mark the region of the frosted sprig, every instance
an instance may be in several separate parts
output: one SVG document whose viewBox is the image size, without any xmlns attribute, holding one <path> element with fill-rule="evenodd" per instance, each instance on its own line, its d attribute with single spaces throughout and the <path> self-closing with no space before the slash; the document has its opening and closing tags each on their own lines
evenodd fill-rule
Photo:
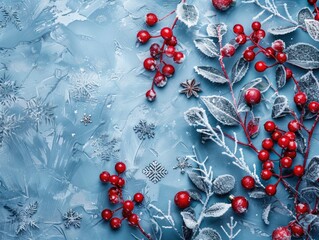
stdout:
<svg viewBox="0 0 319 240">
<path fill-rule="evenodd" d="M 229 230 L 229 232 L 226 230 L 224 226 L 221 226 L 222 229 L 224 233 L 225 233 L 229 240 L 232 240 L 236 238 L 237 236 L 241 231 L 241 229 L 240 229 L 236 231 L 235 230 L 235 229 L 237 225 L 237 221 L 236 220 L 235 222 L 233 217 L 230 217 L 230 222 L 226 224 L 226 225 Z"/>
</svg>

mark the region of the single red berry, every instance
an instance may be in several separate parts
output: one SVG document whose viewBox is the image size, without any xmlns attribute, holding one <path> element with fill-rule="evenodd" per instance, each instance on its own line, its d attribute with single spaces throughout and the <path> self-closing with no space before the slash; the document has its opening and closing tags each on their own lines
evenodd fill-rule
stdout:
<svg viewBox="0 0 319 240">
<path fill-rule="evenodd" d="M 243 56 L 245 60 L 249 62 L 254 60 L 255 59 L 255 55 L 256 55 L 254 51 L 252 50 L 246 49 L 244 52 Z"/>
<path fill-rule="evenodd" d="M 287 61 L 287 55 L 285 53 L 279 52 L 278 52 L 276 56 L 276 58 L 279 63 L 283 63 Z"/>
<path fill-rule="evenodd" d="M 251 26 L 252 28 L 252 30 L 257 31 L 261 29 L 261 23 L 257 21 L 256 21 L 254 22 L 253 22 Z"/>
<path fill-rule="evenodd" d="M 277 190 L 276 191 L 277 186 L 272 184 L 270 184 L 266 186 L 265 189 L 265 193 L 270 196 L 274 196 L 275 195 Z"/>
<path fill-rule="evenodd" d="M 125 163 L 121 162 L 117 162 L 115 166 L 115 168 L 116 172 L 120 174 L 124 172 L 125 172 L 126 168 L 126 167 Z"/>
<path fill-rule="evenodd" d="M 129 224 L 133 226 L 137 226 L 139 222 L 139 218 L 137 214 L 131 214 L 128 219 Z"/>
<path fill-rule="evenodd" d="M 288 227 L 279 227 L 275 229 L 272 234 L 272 240 L 290 240 L 291 238 L 291 233 Z"/>
<path fill-rule="evenodd" d="M 271 137 L 274 141 L 278 141 L 279 139 L 282 135 L 282 133 L 278 131 L 274 131 L 271 136 Z"/>
<path fill-rule="evenodd" d="M 143 64 L 145 69 L 149 71 L 154 71 L 156 68 L 156 60 L 153 58 L 147 58 L 145 59 Z"/>
<path fill-rule="evenodd" d="M 151 36 L 148 31 L 144 30 L 142 30 L 137 33 L 137 38 L 140 43 L 144 44 L 149 41 L 149 40 L 151 37 Z"/>
<path fill-rule="evenodd" d="M 109 179 L 110 183 L 113 185 L 117 185 L 119 178 L 117 175 L 111 175 Z"/>
<path fill-rule="evenodd" d="M 245 34 L 239 34 L 235 39 L 236 42 L 240 45 L 242 45 L 246 43 L 247 42 L 247 38 Z"/>
<path fill-rule="evenodd" d="M 112 218 L 110 221 L 110 224 L 111 228 L 115 230 L 115 229 L 119 229 L 121 227 L 121 223 L 122 223 L 121 219 L 114 217 L 116 218 Z"/>
<path fill-rule="evenodd" d="M 150 101 L 154 101 L 156 97 L 156 93 L 154 89 L 151 89 L 147 91 L 145 95 L 149 102 Z"/>
<path fill-rule="evenodd" d="M 109 201 L 114 204 L 118 203 L 119 201 L 119 196 L 116 194 L 109 194 Z"/>
<path fill-rule="evenodd" d="M 260 72 L 264 72 L 268 67 L 265 62 L 261 61 L 259 61 L 255 63 L 255 67 L 256 71 Z"/>
<path fill-rule="evenodd" d="M 258 154 L 258 159 L 263 162 L 268 160 L 270 156 L 269 152 L 266 150 L 260 150 Z"/>
<path fill-rule="evenodd" d="M 267 169 L 263 169 L 261 172 L 261 178 L 264 180 L 269 180 L 272 176 L 273 175 L 271 171 Z"/>
<path fill-rule="evenodd" d="M 268 160 L 264 162 L 262 166 L 263 169 L 272 170 L 274 167 L 274 163 L 270 160 Z"/>
<path fill-rule="evenodd" d="M 234 0 L 212 0 L 212 3 L 213 5 L 217 10 L 224 11 L 231 7 L 236 1 Z"/>
<path fill-rule="evenodd" d="M 127 211 L 133 211 L 134 207 L 134 202 L 130 200 L 125 200 L 127 201 L 124 201 L 123 205 L 123 209 L 125 209 Z"/>
<path fill-rule="evenodd" d="M 181 52 L 175 52 L 173 59 L 175 63 L 179 64 L 183 62 L 185 58 L 184 54 Z"/>
<path fill-rule="evenodd" d="M 272 48 L 276 51 L 281 52 L 284 50 L 285 46 L 285 42 L 281 41 L 283 40 L 277 39 L 279 40 L 275 40 L 272 44 Z"/>
<path fill-rule="evenodd" d="M 245 95 L 245 100 L 248 105 L 254 105 L 260 103 L 261 99 L 261 95 L 260 91 L 256 88 L 250 88 L 246 90 Z"/>
<path fill-rule="evenodd" d="M 174 56 L 175 52 L 175 47 L 174 46 L 170 46 L 168 45 L 165 50 L 165 52 L 166 56 L 171 58 L 172 57 Z"/>
<path fill-rule="evenodd" d="M 300 122 L 299 124 L 298 120 L 291 120 L 288 124 L 288 128 L 290 132 L 298 132 L 296 131 L 300 130 L 301 126 L 300 128 Z"/>
<path fill-rule="evenodd" d="M 319 21 L 319 13 L 317 12 L 314 18 L 316 21 Z"/>
<path fill-rule="evenodd" d="M 158 18 L 156 14 L 152 13 L 148 13 L 146 16 L 146 24 L 149 26 L 153 26 L 158 22 Z"/>
<path fill-rule="evenodd" d="M 267 138 L 263 140 L 262 143 L 262 147 L 267 150 L 271 150 L 273 148 L 274 144 L 272 140 L 273 139 Z"/>
<path fill-rule="evenodd" d="M 167 84 L 167 80 L 166 76 L 159 71 L 157 71 L 153 79 L 154 82 L 157 87 L 163 87 Z"/>
<path fill-rule="evenodd" d="M 272 121 L 266 121 L 264 124 L 264 128 L 267 132 L 271 132 L 275 131 L 276 127 L 276 124 Z"/>
<path fill-rule="evenodd" d="M 300 106 L 305 104 L 307 101 L 307 95 L 305 93 L 301 92 L 297 92 L 294 97 L 294 100 L 295 104 Z"/>
<path fill-rule="evenodd" d="M 286 67 L 285 69 L 286 73 L 286 80 L 288 80 L 292 77 L 293 73 L 291 69 Z"/>
<path fill-rule="evenodd" d="M 113 215 L 113 212 L 109 209 L 104 209 L 101 213 L 101 217 L 105 220 L 107 221 L 111 219 Z"/>
<path fill-rule="evenodd" d="M 177 206 L 182 209 L 189 207 L 191 202 L 191 198 L 188 192 L 186 191 L 182 191 L 178 192 L 175 196 L 174 201 Z"/>
<path fill-rule="evenodd" d="M 111 195 L 118 195 L 120 191 L 117 187 L 112 187 L 108 190 L 108 194 Z"/>
<path fill-rule="evenodd" d="M 255 37 L 259 40 L 263 39 L 264 37 L 265 39 L 266 33 L 264 30 L 260 29 L 260 30 L 255 31 L 254 36 Z"/>
<path fill-rule="evenodd" d="M 306 203 L 298 203 L 297 205 L 296 203 L 295 209 L 297 214 L 304 214 L 309 212 L 309 205 Z"/>
<path fill-rule="evenodd" d="M 240 35 L 238 34 L 243 34 L 244 32 L 244 27 L 240 24 L 235 24 L 233 28 L 233 31 L 234 33 Z"/>
<path fill-rule="evenodd" d="M 288 132 L 287 132 L 283 135 L 287 136 L 290 140 L 295 140 L 296 138 L 296 136 L 294 132 L 290 131 Z"/>
<path fill-rule="evenodd" d="M 99 176 L 101 182 L 105 183 L 109 181 L 110 175 L 110 173 L 106 171 L 103 171 Z"/>
<path fill-rule="evenodd" d="M 131 214 L 132 216 L 132 211 L 127 210 L 123 208 L 122 212 L 122 216 L 125 218 L 128 218 Z"/>
<path fill-rule="evenodd" d="M 161 48 L 159 44 L 155 43 L 153 43 L 150 47 L 150 55 L 154 58 L 158 58 L 160 56 Z"/>
<path fill-rule="evenodd" d="M 303 236 L 304 235 L 304 231 L 303 227 L 296 223 L 292 223 L 291 225 L 290 223 L 290 227 L 293 237 L 299 238 Z"/>
<path fill-rule="evenodd" d="M 175 70 L 174 66 L 170 65 L 171 64 L 167 64 L 165 65 L 164 65 L 162 69 L 162 73 L 167 77 L 171 77 L 175 72 Z"/>
<path fill-rule="evenodd" d="M 279 138 L 278 141 L 278 146 L 282 148 L 287 148 L 290 140 L 287 136 L 283 136 Z"/>
<path fill-rule="evenodd" d="M 265 49 L 265 53 L 266 57 L 270 58 L 274 58 L 276 53 L 274 49 L 271 47 L 269 47 Z"/>
<path fill-rule="evenodd" d="M 284 156 L 287 157 L 291 157 L 289 158 L 293 159 L 297 156 L 297 152 L 295 151 L 285 151 Z"/>
<path fill-rule="evenodd" d="M 231 195 L 230 197 L 231 201 L 232 209 L 233 209 L 235 213 L 242 214 L 246 212 L 247 212 L 249 206 L 249 202 L 248 201 L 245 197 L 241 196 L 237 196 L 235 197 Z"/>
<path fill-rule="evenodd" d="M 177 38 L 174 36 L 173 35 L 170 39 L 166 40 L 165 41 L 166 44 L 170 46 L 176 46 L 177 44 Z"/>
<path fill-rule="evenodd" d="M 301 165 L 296 165 L 293 170 L 294 175 L 298 177 L 302 177 L 304 174 L 304 167 Z"/>
<path fill-rule="evenodd" d="M 119 177 L 117 184 L 118 187 L 123 188 L 124 187 L 126 182 L 125 181 L 123 178 Z"/>
<path fill-rule="evenodd" d="M 294 141 L 290 141 L 287 148 L 289 151 L 296 151 L 297 149 L 297 143 Z"/>
<path fill-rule="evenodd" d="M 173 37 L 173 32 L 171 28 L 167 27 L 165 27 L 161 29 L 160 35 L 161 35 L 163 39 L 167 40 L 171 39 L 172 35 Z"/>
<path fill-rule="evenodd" d="M 310 5 L 314 5 L 317 1 L 318 0 L 308 0 L 308 2 Z"/>
<path fill-rule="evenodd" d="M 241 183 L 244 188 L 250 190 L 254 188 L 255 186 L 255 181 L 253 177 L 249 176 L 246 176 L 242 178 Z"/>
<path fill-rule="evenodd" d="M 236 51 L 236 49 L 233 45 L 228 43 L 229 44 L 227 44 L 220 50 L 223 57 L 230 57 L 234 55 Z"/>
<path fill-rule="evenodd" d="M 319 111 L 319 103 L 315 101 L 311 101 L 308 106 L 309 111 L 312 113 L 317 114 Z"/>
<path fill-rule="evenodd" d="M 283 168 L 290 168 L 292 165 L 292 159 L 289 157 L 284 157 L 280 159 L 280 163 Z"/>
<path fill-rule="evenodd" d="M 136 203 L 140 203 L 143 202 L 144 198 L 144 195 L 141 193 L 136 193 L 134 196 L 134 200 Z"/>
</svg>

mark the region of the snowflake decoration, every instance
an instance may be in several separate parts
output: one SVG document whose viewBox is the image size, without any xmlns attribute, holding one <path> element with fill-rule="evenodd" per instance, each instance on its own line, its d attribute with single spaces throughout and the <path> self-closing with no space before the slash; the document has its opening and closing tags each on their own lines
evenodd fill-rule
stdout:
<svg viewBox="0 0 319 240">
<path fill-rule="evenodd" d="M 2 77 L 0 77 L 0 101 L 1 105 L 9 106 L 9 105 L 13 103 L 17 100 L 18 90 L 21 88 L 16 85 L 16 82 L 11 80 L 9 75 L 5 74 L 4 73 Z"/>
<path fill-rule="evenodd" d="M 36 223 L 32 218 L 33 216 L 37 211 L 38 207 L 38 204 L 39 203 L 35 202 L 30 204 L 26 207 L 21 203 L 17 203 L 18 208 L 12 208 L 6 205 L 4 207 L 10 214 L 9 218 L 13 224 L 16 224 L 16 234 L 21 234 L 19 233 L 25 232 L 29 229 L 39 228 Z"/>
<path fill-rule="evenodd" d="M 185 169 L 187 168 L 191 168 L 193 166 L 188 162 L 188 158 L 186 157 L 178 157 L 176 160 L 178 161 L 177 165 L 174 167 L 172 168 L 175 169 L 179 168 L 181 173 L 183 174 L 185 173 Z"/>
<path fill-rule="evenodd" d="M 50 124 L 53 123 L 55 117 L 53 109 L 54 111 L 55 106 L 52 106 L 47 103 L 45 103 L 39 98 L 35 98 L 28 100 L 26 104 L 27 105 L 25 111 L 30 118 L 35 122 L 36 126 L 40 125 L 42 122 L 44 120 L 46 124 Z"/>
<path fill-rule="evenodd" d="M 109 161 L 113 159 L 116 160 L 120 157 L 118 155 L 120 150 L 118 147 L 118 143 L 119 143 L 118 139 L 113 138 L 112 140 L 109 140 L 109 136 L 106 134 L 104 134 L 102 135 L 92 143 L 92 145 L 95 149 L 94 150 L 94 155 L 101 158 L 102 160 Z"/>
<path fill-rule="evenodd" d="M 180 83 L 181 87 L 183 87 L 183 90 L 180 90 L 179 92 L 186 95 L 187 98 L 194 96 L 197 98 L 199 97 L 198 93 L 202 91 L 200 87 L 200 83 L 196 83 L 196 80 L 194 79 L 190 80 L 186 80 L 185 82 Z"/>
<path fill-rule="evenodd" d="M 87 115 L 85 112 L 81 120 L 81 122 L 86 126 L 91 123 L 92 123 L 91 116 L 92 115 Z"/>
<path fill-rule="evenodd" d="M 150 180 L 151 181 L 155 184 L 157 183 L 168 174 L 168 172 L 160 163 L 155 160 L 147 166 L 142 170 L 142 173 L 146 175 Z"/>
<path fill-rule="evenodd" d="M 1 17 L 0 22 L 0 28 L 4 28 L 7 27 L 8 23 L 12 23 L 20 32 L 22 29 L 21 21 L 16 10 L 15 10 L 11 7 L 5 8 L 7 7 L 1 6 L 0 7 L 0 13 Z"/>
<path fill-rule="evenodd" d="M 64 225 L 67 228 L 69 228 L 73 226 L 75 228 L 80 228 L 82 216 L 76 212 L 72 209 L 70 209 L 63 215 Z"/>
<path fill-rule="evenodd" d="M 15 116 L 17 115 L 11 115 L 6 111 L 4 111 L 0 113 L 0 147 L 6 138 L 10 138 L 15 134 L 15 130 L 19 127 L 20 120 Z"/>
<path fill-rule="evenodd" d="M 138 124 L 133 128 L 134 132 L 137 134 L 139 139 L 142 140 L 146 139 L 146 136 L 149 140 L 150 139 L 155 137 L 155 133 L 154 131 L 156 126 L 152 123 L 148 124 L 147 121 L 143 120 L 140 120 Z"/>
</svg>

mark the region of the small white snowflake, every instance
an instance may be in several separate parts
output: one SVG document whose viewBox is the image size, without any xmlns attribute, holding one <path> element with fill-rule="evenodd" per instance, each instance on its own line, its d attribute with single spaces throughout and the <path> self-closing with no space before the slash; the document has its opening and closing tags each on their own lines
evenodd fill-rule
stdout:
<svg viewBox="0 0 319 240">
<path fill-rule="evenodd" d="M 64 225 L 66 228 L 70 228 L 72 225 L 75 228 L 80 228 L 82 216 L 76 212 L 74 210 L 70 209 L 63 215 Z"/>
<path fill-rule="evenodd" d="M 180 168 L 180 172 L 183 174 L 185 173 L 185 169 L 187 168 L 191 168 L 192 166 L 188 161 L 188 157 L 184 156 L 186 157 L 179 157 L 176 159 L 178 162 L 176 166 L 172 168 L 175 169 Z"/>
<path fill-rule="evenodd" d="M 91 123 L 92 123 L 91 116 L 92 115 L 87 115 L 85 112 L 81 120 L 81 122 L 86 126 Z"/>
<path fill-rule="evenodd" d="M 168 174 L 168 172 L 160 163 L 155 160 L 147 166 L 142 170 L 142 173 L 146 175 L 150 180 L 151 181 L 156 184 L 157 183 Z"/>
</svg>

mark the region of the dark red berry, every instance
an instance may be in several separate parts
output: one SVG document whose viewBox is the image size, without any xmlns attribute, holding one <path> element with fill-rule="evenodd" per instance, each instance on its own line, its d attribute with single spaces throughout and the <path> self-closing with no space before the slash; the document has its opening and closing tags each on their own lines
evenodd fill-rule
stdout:
<svg viewBox="0 0 319 240">
<path fill-rule="evenodd" d="M 149 40 L 151 37 L 151 36 L 148 31 L 144 30 L 142 30 L 137 33 L 137 38 L 140 43 L 144 44 L 149 41 Z"/>
<path fill-rule="evenodd" d="M 245 44 L 247 42 L 247 38 L 245 34 L 239 34 L 235 39 L 236 42 L 241 45 Z"/>
<path fill-rule="evenodd" d="M 175 52 L 175 47 L 173 46 L 167 46 L 165 50 L 165 52 L 166 56 L 171 58 L 172 57 L 174 56 Z"/>
<path fill-rule="evenodd" d="M 149 26 L 153 26 L 158 22 L 158 18 L 156 14 L 152 13 L 148 13 L 146 16 L 146 24 Z"/>
<path fill-rule="evenodd" d="M 261 178 L 264 180 L 269 180 L 272 176 L 272 172 L 271 171 L 267 169 L 263 169 L 261 172 Z"/>
<path fill-rule="evenodd" d="M 111 228 L 115 230 L 115 229 L 119 229 L 121 227 L 121 223 L 122 223 L 121 219 L 117 218 L 113 218 L 110 220 L 110 224 Z"/>
<path fill-rule="evenodd" d="M 110 173 L 106 171 L 104 171 L 99 175 L 101 182 L 105 183 L 109 181 L 110 175 Z"/>
<path fill-rule="evenodd" d="M 295 104 L 300 105 L 298 106 L 304 105 L 307 101 L 307 95 L 305 93 L 301 92 L 297 92 L 294 97 L 294 100 Z"/>
<path fill-rule="evenodd" d="M 287 136 L 283 136 L 279 138 L 278 141 L 278 146 L 282 148 L 287 148 L 290 140 Z"/>
<path fill-rule="evenodd" d="M 262 166 L 263 169 L 272 170 L 274 167 L 274 163 L 270 160 L 268 160 L 264 162 Z"/>
<path fill-rule="evenodd" d="M 306 203 L 298 203 L 297 205 L 296 203 L 295 209 L 297 214 L 304 214 L 309 212 L 309 205 Z"/>
<path fill-rule="evenodd" d="M 298 132 L 296 131 L 300 130 L 300 125 L 298 121 L 297 120 L 293 120 L 288 123 L 288 128 L 290 132 Z"/>
<path fill-rule="evenodd" d="M 151 89 L 147 91 L 145 95 L 146 97 L 149 101 L 154 101 L 156 97 L 156 93 L 154 89 Z"/>
<path fill-rule="evenodd" d="M 257 21 L 253 22 L 251 26 L 254 31 L 257 31 L 261 29 L 261 23 Z"/>
<path fill-rule="evenodd" d="M 319 21 L 319 13 L 317 12 L 314 18 L 316 21 Z"/>
<path fill-rule="evenodd" d="M 288 227 L 279 227 L 275 229 L 272 234 L 272 240 L 290 240 L 291 238 L 291 233 Z"/>
<path fill-rule="evenodd" d="M 119 177 L 117 184 L 117 186 L 121 188 L 124 187 L 126 182 L 125 181 L 123 178 Z"/>
<path fill-rule="evenodd" d="M 175 52 L 173 59 L 175 63 L 179 64 L 183 62 L 185 58 L 184 54 L 181 52 Z"/>
<path fill-rule="evenodd" d="M 245 197 L 241 196 L 235 196 L 237 197 L 230 196 L 232 208 L 233 209 L 235 213 L 242 214 L 246 212 L 247 212 L 249 206 L 249 202 L 248 201 Z"/>
<path fill-rule="evenodd" d="M 245 49 L 243 56 L 245 60 L 249 62 L 254 60 L 255 59 L 255 55 L 256 55 L 253 50 L 251 50 L 247 49 L 246 51 Z"/>
<path fill-rule="evenodd" d="M 296 223 L 292 223 L 291 225 L 290 223 L 290 227 L 293 237 L 299 238 L 303 236 L 304 235 L 304 231 L 303 227 Z"/>
<path fill-rule="evenodd" d="M 285 69 L 286 73 L 286 80 L 288 80 L 292 77 L 293 73 L 291 69 L 286 67 Z"/>
<path fill-rule="evenodd" d="M 287 132 L 283 135 L 287 136 L 290 140 L 295 140 L 296 138 L 296 136 L 294 132 L 290 131 L 288 132 Z"/>
<path fill-rule="evenodd" d="M 240 24 L 235 24 L 233 28 L 233 32 L 236 34 L 243 34 L 244 32 L 244 27 Z"/>
<path fill-rule="evenodd" d="M 212 0 L 212 3 L 213 5 L 217 10 L 224 11 L 231 7 L 233 3 L 234 4 L 237 1 L 233 0 Z"/>
<path fill-rule="evenodd" d="M 145 59 L 143 64 L 145 69 L 149 71 L 154 71 L 156 68 L 156 60 L 153 58 L 147 58 Z"/>
<path fill-rule="evenodd" d="M 284 156 L 287 157 L 291 157 L 289 158 L 293 159 L 297 156 L 297 152 L 295 151 L 285 151 Z"/>
<path fill-rule="evenodd" d="M 174 36 L 173 35 L 170 39 L 166 40 L 165 41 L 166 44 L 170 46 L 176 46 L 177 44 L 177 38 Z"/>
<path fill-rule="evenodd" d="M 260 151 L 259 151 L 258 155 L 258 159 L 263 162 L 268 160 L 270 156 L 269 152 L 266 150 L 262 150 Z"/>
<path fill-rule="evenodd" d="M 125 163 L 121 162 L 117 162 L 115 166 L 115 168 L 116 172 L 120 174 L 124 172 L 125 172 L 126 168 L 126 167 Z"/>
<path fill-rule="evenodd" d="M 101 213 L 101 217 L 105 220 L 107 221 L 111 219 L 113 215 L 113 212 L 109 209 L 104 209 Z"/>
<path fill-rule="evenodd" d="M 282 135 L 282 133 L 278 131 L 274 131 L 271 136 L 271 137 L 274 141 L 278 141 L 279 139 Z"/>
<path fill-rule="evenodd" d="M 255 67 L 256 71 L 260 72 L 264 72 L 268 67 L 265 62 L 261 61 L 259 61 L 255 63 Z"/>
<path fill-rule="evenodd" d="M 123 209 L 127 211 L 133 211 L 134 207 L 134 202 L 130 200 L 125 200 L 127 201 L 124 201 L 123 205 Z"/>
<path fill-rule="evenodd" d="M 312 113 L 317 114 L 319 111 L 319 103 L 314 101 L 311 101 L 308 106 L 309 111 Z"/>
<path fill-rule="evenodd" d="M 171 28 L 167 27 L 165 27 L 161 29 L 160 35 L 161 35 L 163 39 L 167 40 L 171 39 L 172 35 L 173 37 L 173 32 Z"/>
<path fill-rule="evenodd" d="M 175 70 L 174 66 L 170 65 L 171 64 L 167 64 L 165 65 L 164 65 L 162 69 L 162 73 L 167 77 L 171 77 L 175 72 Z"/>
<path fill-rule="evenodd" d="M 128 219 L 129 224 L 133 226 L 137 226 L 139 222 L 139 218 L 137 214 L 131 214 Z"/>
<path fill-rule="evenodd" d="M 291 151 L 296 151 L 297 149 L 297 143 L 294 141 L 290 141 L 287 147 L 288 150 Z"/>
<path fill-rule="evenodd" d="M 143 202 L 144 198 L 144 195 L 141 193 L 136 193 L 134 196 L 134 200 L 136 203 L 140 203 Z"/>
<path fill-rule="evenodd" d="M 280 163 L 283 168 L 290 168 L 292 165 L 292 159 L 289 157 L 284 157 L 280 159 Z"/>
<path fill-rule="evenodd" d="M 245 100 L 248 105 L 254 105 L 260 103 L 261 99 L 261 95 L 260 91 L 256 88 L 250 88 L 246 90 L 245 95 Z"/>
<path fill-rule="evenodd" d="M 269 47 L 265 49 L 265 53 L 266 57 L 270 58 L 274 58 L 276 53 L 274 49 L 271 47 Z"/>
<path fill-rule="evenodd" d="M 223 57 L 230 57 L 234 55 L 236 51 L 236 48 L 231 44 L 227 44 L 220 50 Z"/>
<path fill-rule="evenodd" d="M 159 71 L 157 71 L 153 79 L 154 82 L 157 87 L 164 87 L 166 85 L 167 81 L 167 80 L 166 76 Z"/>
<path fill-rule="evenodd" d="M 273 139 L 267 138 L 263 140 L 262 143 L 262 147 L 267 150 L 271 150 L 273 148 L 274 144 L 272 140 Z"/>
<path fill-rule="evenodd" d="M 242 178 L 241 183 L 244 188 L 250 190 L 254 188 L 255 186 L 255 181 L 253 177 L 249 176 L 246 176 Z"/>
<path fill-rule="evenodd" d="M 304 167 L 301 165 L 296 165 L 293 170 L 294 175 L 298 177 L 302 177 L 304 174 Z"/>
<path fill-rule="evenodd" d="M 118 195 L 120 191 L 117 187 L 112 187 L 108 190 L 108 194 L 111 195 Z"/>
<path fill-rule="evenodd" d="M 255 37 L 259 40 L 263 39 L 264 37 L 265 39 L 266 33 L 264 30 L 260 29 L 260 30 L 255 31 L 254 36 Z"/>
<path fill-rule="evenodd" d="M 272 121 L 268 121 L 264 123 L 264 128 L 267 132 L 271 132 L 275 131 L 276 127 L 276 124 Z"/>
<path fill-rule="evenodd" d="M 270 184 L 266 186 L 265 189 L 265 193 L 270 196 L 274 196 L 275 195 L 277 190 L 276 189 L 277 186 L 272 184 Z"/>
<path fill-rule="evenodd" d="M 182 191 L 178 192 L 175 196 L 174 201 L 177 206 L 182 209 L 189 207 L 191 202 L 191 198 L 188 192 L 186 191 Z"/>
<path fill-rule="evenodd" d="M 117 185 L 119 178 L 117 175 L 111 175 L 109 179 L 110 183 L 113 185 Z"/>
<path fill-rule="evenodd" d="M 318 0 L 308 0 L 308 2 L 310 5 L 314 5 L 317 1 Z"/>
<path fill-rule="evenodd" d="M 161 48 L 159 44 L 155 43 L 153 43 L 150 47 L 150 55 L 154 58 L 158 58 L 160 56 Z"/>
<path fill-rule="evenodd" d="M 276 56 L 276 58 L 279 63 L 283 63 L 287 61 L 287 55 L 285 53 L 279 52 L 278 52 Z"/>
<path fill-rule="evenodd" d="M 272 48 L 276 51 L 281 52 L 284 50 L 285 46 L 285 44 L 282 40 L 278 39 L 279 40 L 275 40 L 272 44 Z"/>
<path fill-rule="evenodd" d="M 109 194 L 109 201 L 114 204 L 118 203 L 119 201 L 119 196 L 116 194 Z"/>
</svg>

